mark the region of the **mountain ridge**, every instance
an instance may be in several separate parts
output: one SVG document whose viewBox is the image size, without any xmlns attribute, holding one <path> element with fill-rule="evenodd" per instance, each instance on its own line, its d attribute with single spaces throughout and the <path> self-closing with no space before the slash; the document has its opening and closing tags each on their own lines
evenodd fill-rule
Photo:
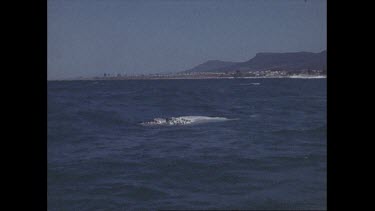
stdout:
<svg viewBox="0 0 375 211">
<path fill-rule="evenodd" d="M 246 61 L 242 62 L 235 62 L 215 60 L 209 60 L 188 70 L 182 71 L 187 73 L 198 72 L 234 72 L 236 71 L 245 72 L 269 70 L 282 70 L 296 72 L 309 69 L 320 70 L 326 69 L 326 50 L 316 53 L 302 51 L 298 52 L 288 52 L 284 53 L 266 52 L 262 52 L 258 53 L 252 58 Z"/>
<path fill-rule="evenodd" d="M 237 63 L 238 62 L 233 62 L 217 60 L 209 60 L 192 68 L 188 70 L 183 71 L 186 72 L 210 72 L 211 70 L 225 67 L 233 65 Z"/>
</svg>

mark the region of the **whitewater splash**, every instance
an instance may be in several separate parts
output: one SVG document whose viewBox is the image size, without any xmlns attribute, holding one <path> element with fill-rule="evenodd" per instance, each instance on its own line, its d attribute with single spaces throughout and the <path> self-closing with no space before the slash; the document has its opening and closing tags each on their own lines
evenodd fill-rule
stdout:
<svg viewBox="0 0 375 211">
<path fill-rule="evenodd" d="M 223 117 L 217 117 L 197 116 L 182 116 L 180 117 L 160 118 L 156 118 L 151 121 L 139 123 L 144 126 L 163 125 L 186 125 L 199 123 L 218 122 L 230 120 L 234 120 Z"/>
</svg>

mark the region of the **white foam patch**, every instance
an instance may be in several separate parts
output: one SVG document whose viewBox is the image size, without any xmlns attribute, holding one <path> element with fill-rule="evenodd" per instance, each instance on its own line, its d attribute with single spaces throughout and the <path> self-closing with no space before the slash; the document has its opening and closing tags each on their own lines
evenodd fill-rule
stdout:
<svg viewBox="0 0 375 211">
<path fill-rule="evenodd" d="M 145 122 L 140 123 L 140 124 L 145 126 L 162 125 L 185 125 L 201 123 L 216 122 L 226 121 L 230 120 L 234 120 L 235 119 L 230 119 L 223 117 L 216 117 L 198 116 L 183 116 L 179 117 L 161 118 L 156 118 L 151 121 Z"/>
</svg>

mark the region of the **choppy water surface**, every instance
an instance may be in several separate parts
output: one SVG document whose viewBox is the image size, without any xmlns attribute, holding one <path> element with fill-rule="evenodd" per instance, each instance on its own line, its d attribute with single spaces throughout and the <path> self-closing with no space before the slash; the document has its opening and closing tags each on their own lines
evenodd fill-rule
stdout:
<svg viewBox="0 0 375 211">
<path fill-rule="evenodd" d="M 225 79 L 219 80 L 163 80 L 139 81 L 48 81 L 48 210 L 146 210 L 169 209 L 326 209 L 326 79 Z"/>
</svg>

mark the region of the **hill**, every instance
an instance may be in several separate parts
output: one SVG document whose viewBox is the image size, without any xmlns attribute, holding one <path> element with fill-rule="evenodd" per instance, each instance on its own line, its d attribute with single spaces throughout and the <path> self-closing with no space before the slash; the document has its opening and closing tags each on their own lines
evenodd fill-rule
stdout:
<svg viewBox="0 0 375 211">
<path fill-rule="evenodd" d="M 247 61 L 243 62 L 227 62 L 216 60 L 208 61 L 193 68 L 184 72 L 232 72 L 237 71 L 246 72 L 268 70 L 281 70 L 293 72 L 296 72 L 309 69 L 316 70 L 321 70 L 326 69 L 326 65 L 327 57 L 326 50 L 319 53 L 304 52 L 282 53 L 259 53 L 253 58 Z"/>
<path fill-rule="evenodd" d="M 232 66 L 238 63 L 234 62 L 231 62 L 216 60 L 210 60 L 197 66 L 193 68 L 185 71 L 186 72 L 211 72 L 214 70 L 227 67 Z"/>
</svg>

